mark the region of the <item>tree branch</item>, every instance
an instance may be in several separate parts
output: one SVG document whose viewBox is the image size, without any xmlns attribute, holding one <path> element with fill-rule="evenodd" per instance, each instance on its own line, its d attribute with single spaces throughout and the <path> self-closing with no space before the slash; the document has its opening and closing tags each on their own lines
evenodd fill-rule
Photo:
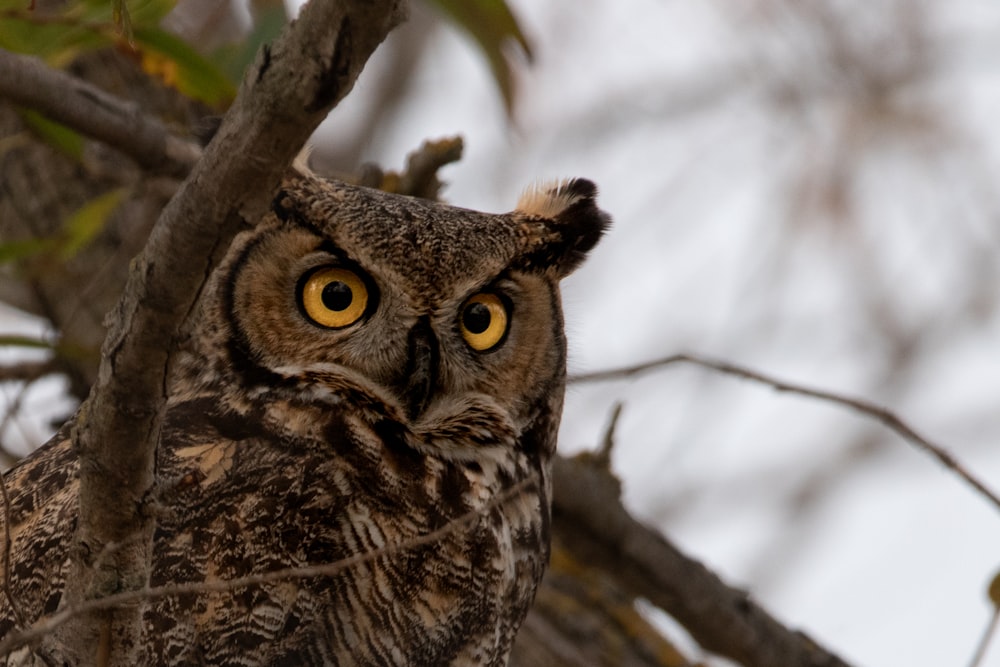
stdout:
<svg viewBox="0 0 1000 667">
<path fill-rule="evenodd" d="M 951 454 L 943 447 L 928 440 L 891 411 L 868 400 L 846 396 L 825 390 L 807 387 L 783 381 L 748 368 L 725 362 L 688 354 L 679 354 L 627 367 L 576 375 L 568 378 L 568 383 L 581 383 L 624 379 L 669 366 L 680 364 L 690 364 L 769 386 L 777 391 L 817 399 L 842 406 L 877 420 L 908 442 L 930 455 L 956 474 L 993 505 L 1000 510 L 1000 497 L 970 472 Z"/>
<path fill-rule="evenodd" d="M 402 0 L 312 0 L 269 49 L 264 47 L 246 74 L 238 95 L 214 138 L 184 184 L 163 211 L 142 254 L 136 259 L 104 345 L 97 382 L 78 415 L 73 436 L 80 460 L 80 514 L 65 595 L 68 606 L 122 592 L 146 587 L 153 520 L 143 509 L 153 485 L 153 465 L 166 394 L 166 384 L 178 330 L 190 312 L 204 283 L 237 232 L 261 216 L 296 153 L 328 112 L 349 91 L 370 54 L 403 17 Z M 141 624 L 141 608 L 136 604 L 104 614 L 97 611 L 82 616 L 48 637 L 72 664 L 91 664 L 102 628 L 114 622 L 111 665 L 132 664 Z"/>
<path fill-rule="evenodd" d="M 776 665 L 793 665 L 797 667 L 848 667 L 846 663 L 802 633 L 788 629 L 752 601 L 746 592 L 727 585 L 700 563 L 686 556 L 657 532 L 646 527 L 631 517 L 620 501 L 620 484 L 607 469 L 592 457 L 556 458 L 553 473 L 553 527 L 561 542 L 581 561 L 601 569 L 634 597 L 647 599 L 679 621 L 703 648 L 751 667 L 772 667 Z"/>
<path fill-rule="evenodd" d="M 0 97 L 35 111 L 80 133 L 107 144 L 127 155 L 148 171 L 183 177 L 198 159 L 201 150 L 197 145 L 174 136 L 156 119 L 146 115 L 134 104 L 127 103 L 78 78 L 48 67 L 39 58 L 16 54 L 0 49 Z"/>
<path fill-rule="evenodd" d="M 43 361 L 24 361 L 6 365 L 0 365 L 0 382 L 26 381 L 31 382 L 37 380 L 42 377 L 58 372 L 57 364 L 51 360 Z"/>
</svg>

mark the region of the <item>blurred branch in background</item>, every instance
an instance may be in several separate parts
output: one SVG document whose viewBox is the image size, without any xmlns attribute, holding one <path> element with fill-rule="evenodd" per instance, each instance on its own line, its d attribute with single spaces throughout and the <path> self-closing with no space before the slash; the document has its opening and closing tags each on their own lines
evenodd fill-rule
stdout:
<svg viewBox="0 0 1000 667">
<path fill-rule="evenodd" d="M 132 158 L 148 173 L 161 173 L 184 177 L 201 154 L 197 144 L 174 137 L 161 122 L 146 115 L 136 106 L 126 104 L 96 87 L 45 65 L 40 59 L 0 50 L 0 98 L 44 115 L 49 119 L 120 151 Z"/>
<path fill-rule="evenodd" d="M 969 471 L 951 454 L 943 447 L 925 438 L 892 412 L 867 400 L 843 395 L 820 389 L 808 387 L 780 380 L 768 375 L 726 361 L 714 360 L 689 354 L 678 354 L 664 358 L 627 367 L 570 376 L 567 381 L 572 384 L 624 379 L 677 364 L 691 364 L 768 386 L 777 391 L 812 398 L 841 406 L 878 421 L 899 435 L 906 441 L 929 454 L 945 467 L 955 473 L 1000 511 L 1000 497 Z"/>
<path fill-rule="evenodd" d="M 995 636 L 1000 623 L 1000 571 L 991 580 L 988 590 L 988 596 L 993 608 L 991 617 L 970 662 L 970 667 L 980 667 L 983 663 L 991 642 Z"/>
<path fill-rule="evenodd" d="M 753 601 L 747 592 L 728 586 L 699 562 L 683 554 L 658 532 L 645 527 L 633 518 L 621 504 L 619 482 L 598 461 L 585 456 L 572 459 L 558 458 L 554 470 L 553 523 L 557 540 L 554 576 L 566 573 L 557 559 L 564 553 L 615 582 L 615 586 L 633 599 L 645 599 L 674 617 L 704 649 L 748 666 L 795 665 L 806 667 L 847 667 L 845 663 L 801 632 L 788 629 Z"/>
</svg>

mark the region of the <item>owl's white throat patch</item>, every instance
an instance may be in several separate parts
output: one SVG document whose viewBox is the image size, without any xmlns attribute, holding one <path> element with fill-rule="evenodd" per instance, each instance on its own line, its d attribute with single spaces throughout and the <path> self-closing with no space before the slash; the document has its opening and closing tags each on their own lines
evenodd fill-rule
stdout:
<svg viewBox="0 0 1000 667">
<path fill-rule="evenodd" d="M 498 462 L 509 457 L 516 444 L 518 430 L 512 419 L 493 397 L 483 394 L 472 394 L 459 397 L 437 397 L 425 411 L 412 421 L 406 415 L 406 410 L 395 396 L 354 371 L 336 364 L 319 363 L 306 366 L 289 365 L 272 368 L 273 372 L 297 382 L 300 395 L 307 395 L 313 400 L 331 405 L 348 403 L 360 409 L 365 421 L 372 425 L 387 419 L 403 426 L 409 446 L 423 454 L 462 461 L 487 460 Z"/>
</svg>

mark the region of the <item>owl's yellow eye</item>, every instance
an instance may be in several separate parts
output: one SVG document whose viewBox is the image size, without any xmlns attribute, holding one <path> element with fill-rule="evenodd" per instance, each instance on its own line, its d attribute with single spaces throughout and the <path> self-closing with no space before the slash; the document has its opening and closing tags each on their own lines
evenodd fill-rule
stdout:
<svg viewBox="0 0 1000 667">
<path fill-rule="evenodd" d="M 352 324 L 360 319 L 365 313 L 369 298 L 368 289 L 364 281 L 353 271 L 338 267 L 321 268 L 308 275 L 301 287 L 300 297 L 303 310 L 312 321 L 321 326 L 331 328 L 341 328 Z"/>
<path fill-rule="evenodd" d="M 508 329 L 508 310 L 501 298 L 493 293 L 484 292 L 475 295 L 468 299 L 462 309 L 460 320 L 460 328 L 464 339 L 471 348 L 477 351 L 486 351 L 496 347 L 502 342 Z"/>
</svg>

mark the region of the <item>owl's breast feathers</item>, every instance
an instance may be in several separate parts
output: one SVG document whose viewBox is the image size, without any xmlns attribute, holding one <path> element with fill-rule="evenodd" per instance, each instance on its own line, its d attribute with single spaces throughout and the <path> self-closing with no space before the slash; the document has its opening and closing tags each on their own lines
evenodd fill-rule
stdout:
<svg viewBox="0 0 1000 667">
<path fill-rule="evenodd" d="M 487 406 L 466 406 L 467 424 L 457 414 L 434 414 L 421 432 L 357 386 L 348 397 L 339 389 L 320 404 L 274 394 L 248 412 L 231 412 L 213 399 L 194 399 L 172 407 L 163 433 L 171 445 L 160 459 L 162 478 L 178 480 L 176 485 L 165 485 L 158 533 L 153 585 L 177 580 L 177 567 L 184 564 L 186 580 L 229 579 L 291 567 L 323 565 L 360 557 L 364 560 L 332 575 L 265 585 L 225 595 L 171 600 L 151 611 L 167 654 L 190 644 L 192 618 L 195 636 L 214 638 L 202 649 L 213 661 L 236 642 L 259 641 L 282 655 L 310 647 L 304 661 L 365 664 L 502 664 L 543 570 L 547 552 L 548 499 L 542 497 L 547 483 L 544 463 L 513 448 L 511 427 Z M 469 430 L 479 434 L 492 457 L 454 456 L 434 449 L 450 428 L 462 439 Z M 245 618 L 265 614 L 268 624 L 248 637 Z M 497 496 L 520 484 L 524 488 L 500 503 Z M 421 537 L 444 529 L 440 539 L 425 543 Z M 491 428 L 500 434 L 487 443 L 484 433 Z"/>
<path fill-rule="evenodd" d="M 9 502 L 0 518 L 0 529 L 10 531 L 10 568 L 9 595 L 0 595 L 0 637 L 42 616 L 54 613 L 60 602 L 68 564 L 68 547 L 76 529 L 78 477 L 77 461 L 69 439 L 69 428 L 65 427 L 45 445 L 3 476 Z"/>
<path fill-rule="evenodd" d="M 485 406 L 467 405 L 466 416 L 431 409 L 421 431 L 375 399 L 335 392 L 318 411 L 315 403 L 274 395 L 237 405 L 220 402 L 216 393 L 173 402 L 167 412 L 158 460 L 157 524 L 150 586 L 225 581 L 274 571 L 352 561 L 338 572 L 244 586 L 230 591 L 162 598 L 146 606 L 145 655 L 150 664 L 407 664 L 502 665 L 548 559 L 547 463 L 513 445 L 511 427 Z M 66 430 L 9 474 L 12 592 L 27 624 L 57 609 L 65 576 L 68 549 L 75 527 L 77 464 Z M 15 627 L 15 616 L 6 598 L 0 601 L 0 635 Z M 456 442 L 475 443 L 478 437 L 486 456 L 458 455 Z M 443 443 L 451 447 L 442 456 L 434 453 Z M 441 530 L 439 540 L 421 538 Z"/>
</svg>

